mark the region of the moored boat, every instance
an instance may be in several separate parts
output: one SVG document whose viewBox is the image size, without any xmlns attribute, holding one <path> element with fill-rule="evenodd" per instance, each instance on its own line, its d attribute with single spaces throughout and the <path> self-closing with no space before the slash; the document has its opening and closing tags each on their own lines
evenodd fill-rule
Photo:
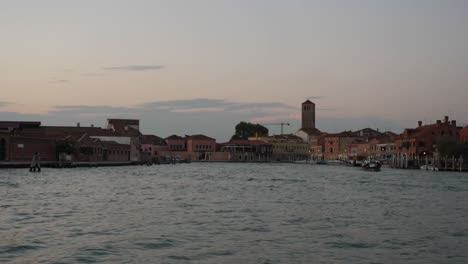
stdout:
<svg viewBox="0 0 468 264">
<path fill-rule="evenodd" d="M 439 168 L 435 166 L 431 165 L 423 165 L 419 168 L 422 170 L 433 171 L 439 171 Z"/>
<path fill-rule="evenodd" d="M 370 162 L 365 162 L 362 166 L 362 167 L 364 170 L 373 171 L 380 171 L 381 169 L 381 164 L 379 162 L 373 161 L 368 161 Z"/>
</svg>

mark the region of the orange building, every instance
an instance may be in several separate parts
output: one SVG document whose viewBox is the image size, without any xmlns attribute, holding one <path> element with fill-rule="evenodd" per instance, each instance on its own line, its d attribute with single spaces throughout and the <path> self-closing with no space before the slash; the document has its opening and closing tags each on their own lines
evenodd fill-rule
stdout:
<svg viewBox="0 0 468 264">
<path fill-rule="evenodd" d="M 190 136 L 186 136 L 186 141 L 187 151 L 195 154 L 195 159 L 198 160 L 210 160 L 210 157 L 213 152 L 216 152 L 216 140 L 213 138 L 203 135 L 194 135 Z"/>
<path fill-rule="evenodd" d="M 460 137 L 460 133 L 455 120 L 449 122 L 449 118 L 447 115 L 442 122 L 442 120 L 437 120 L 436 124 L 422 125 L 421 121 L 418 122 L 418 127 L 413 129 L 405 129 L 403 133 L 399 138 L 395 140 L 396 146 L 398 149 L 398 154 L 404 155 L 409 160 L 413 160 L 420 159 L 427 155 L 432 157 L 438 142 L 443 139 L 448 139 L 458 141 Z"/>
<path fill-rule="evenodd" d="M 171 135 L 165 139 L 167 144 L 170 151 L 187 151 L 186 141 L 184 137 L 182 137 L 175 135 Z"/>
<path fill-rule="evenodd" d="M 348 147 L 352 142 L 360 137 L 354 133 L 350 131 L 346 131 L 339 133 L 333 134 L 329 134 L 325 135 L 323 139 L 324 143 L 324 157 L 326 160 L 343 159 L 348 159 Z"/>
<path fill-rule="evenodd" d="M 460 132 L 460 138 L 462 142 L 468 142 L 468 126 L 464 127 Z"/>
</svg>

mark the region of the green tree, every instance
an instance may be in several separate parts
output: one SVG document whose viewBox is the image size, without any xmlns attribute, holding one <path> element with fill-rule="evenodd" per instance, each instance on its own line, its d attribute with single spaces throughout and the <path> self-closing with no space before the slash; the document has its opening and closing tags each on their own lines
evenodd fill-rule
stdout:
<svg viewBox="0 0 468 264">
<path fill-rule="evenodd" d="M 461 155 L 463 156 L 464 160 L 468 160 L 468 143 L 464 143 L 456 142 L 458 141 L 451 139 L 447 138 L 440 140 L 437 144 L 437 148 L 442 158 L 443 157 L 448 157 L 455 156 L 457 159 Z"/>
<path fill-rule="evenodd" d="M 77 153 L 78 149 L 78 147 L 75 143 L 68 141 L 61 141 L 56 144 L 56 150 L 57 154 L 64 153 L 68 155 Z"/>
<path fill-rule="evenodd" d="M 247 122 L 243 122 L 238 123 L 235 128 L 235 133 L 232 137 L 231 139 L 243 139 L 245 140 L 249 138 L 249 137 L 253 137 L 257 135 L 260 136 L 267 136 L 269 132 L 267 128 L 259 124 L 255 124 Z"/>
</svg>

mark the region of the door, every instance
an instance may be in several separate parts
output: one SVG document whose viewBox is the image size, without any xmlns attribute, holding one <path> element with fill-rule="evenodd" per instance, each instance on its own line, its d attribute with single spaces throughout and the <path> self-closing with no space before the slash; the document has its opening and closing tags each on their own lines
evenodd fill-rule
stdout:
<svg viewBox="0 0 468 264">
<path fill-rule="evenodd" d="M 4 161 L 6 158 L 6 140 L 3 138 L 1 138 L 0 141 L 0 161 Z"/>
</svg>

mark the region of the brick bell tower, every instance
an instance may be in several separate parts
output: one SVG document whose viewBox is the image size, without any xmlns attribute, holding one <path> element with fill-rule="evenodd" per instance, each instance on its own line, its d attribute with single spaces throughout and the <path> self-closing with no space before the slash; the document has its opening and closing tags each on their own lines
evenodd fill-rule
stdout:
<svg viewBox="0 0 468 264">
<path fill-rule="evenodd" d="M 308 100 L 302 103 L 302 129 L 311 129 L 316 128 L 315 123 L 315 104 L 309 100 Z"/>
</svg>

